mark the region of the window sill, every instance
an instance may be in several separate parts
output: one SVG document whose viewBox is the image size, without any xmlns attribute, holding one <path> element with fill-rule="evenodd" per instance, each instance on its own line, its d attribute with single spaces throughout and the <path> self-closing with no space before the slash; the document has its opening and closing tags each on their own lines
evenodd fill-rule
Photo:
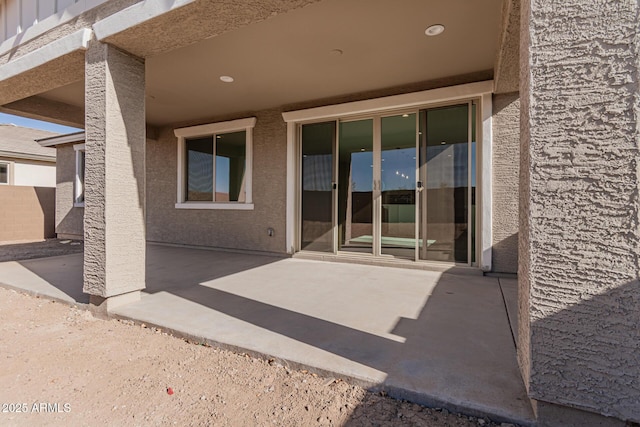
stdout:
<svg viewBox="0 0 640 427">
<path fill-rule="evenodd" d="M 176 203 L 175 206 L 176 209 L 187 209 L 216 210 L 254 210 L 254 203 L 223 202 L 184 202 L 182 203 Z"/>
<path fill-rule="evenodd" d="M 85 207 L 85 203 L 83 202 L 74 202 L 73 207 L 85 208 L 83 207 Z"/>
</svg>

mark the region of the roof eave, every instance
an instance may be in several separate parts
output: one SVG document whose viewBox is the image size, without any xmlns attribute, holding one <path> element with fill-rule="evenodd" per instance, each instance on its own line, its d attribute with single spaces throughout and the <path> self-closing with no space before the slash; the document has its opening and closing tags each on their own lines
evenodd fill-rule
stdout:
<svg viewBox="0 0 640 427">
<path fill-rule="evenodd" d="M 81 142 L 85 140 L 85 131 L 79 132 L 57 136 L 44 138 L 35 140 L 42 146 L 45 147 L 51 147 L 67 143 L 74 143 Z"/>
</svg>

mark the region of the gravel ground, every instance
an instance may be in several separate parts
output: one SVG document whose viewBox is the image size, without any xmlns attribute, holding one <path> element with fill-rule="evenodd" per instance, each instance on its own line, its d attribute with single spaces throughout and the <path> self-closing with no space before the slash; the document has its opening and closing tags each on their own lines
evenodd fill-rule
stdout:
<svg viewBox="0 0 640 427">
<path fill-rule="evenodd" d="M 46 239 L 48 240 L 37 242 L 18 243 L 6 242 L 0 242 L 0 262 L 23 260 L 47 257 L 79 253 L 83 252 L 83 241 L 52 239 Z"/>
<path fill-rule="evenodd" d="M 337 425 L 358 426 L 461 426 L 496 425 L 486 420 L 449 413 L 445 410 L 431 409 L 372 393 L 344 381 L 321 377 L 305 371 L 291 370 L 276 363 L 190 342 L 168 335 L 162 331 L 125 321 L 96 319 L 87 311 L 0 287 L 0 426 L 61 425 L 120 426 L 150 425 L 285 426 Z"/>
</svg>

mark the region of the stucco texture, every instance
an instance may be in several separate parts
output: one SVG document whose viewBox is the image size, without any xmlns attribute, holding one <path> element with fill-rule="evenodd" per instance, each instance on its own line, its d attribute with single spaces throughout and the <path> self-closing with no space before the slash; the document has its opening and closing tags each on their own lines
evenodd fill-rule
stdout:
<svg viewBox="0 0 640 427">
<path fill-rule="evenodd" d="M 640 229 L 639 171 L 640 63 L 640 5 L 637 1 L 527 0 L 523 2 L 523 44 L 521 85 L 523 138 L 522 143 L 520 271 L 521 320 L 519 357 L 531 398 L 574 407 L 625 420 L 640 421 Z"/>
<path fill-rule="evenodd" d="M 0 104 L 5 104 L 19 100 L 59 87 L 82 80 L 84 76 L 84 52 L 80 50 L 62 56 L 14 77 L 0 81 Z M 0 66 L 14 60 L 45 46 L 50 43 L 84 28 L 91 28 L 93 23 L 137 2 L 137 0 L 111 0 L 74 18 L 70 21 L 56 27 L 33 39 L 21 44 L 0 56 Z"/>
<path fill-rule="evenodd" d="M 147 57 L 189 45 L 198 41 L 228 32 L 319 1 L 320 0 L 245 0 L 230 2 L 218 2 L 202 0 L 198 0 L 118 33 L 102 40 L 141 57 Z"/>
<path fill-rule="evenodd" d="M 518 253 L 519 183 L 520 105 L 518 93 L 502 95 L 495 95 L 493 99 L 493 218 L 492 271 L 503 273 L 517 273 L 518 265 Z"/>
<path fill-rule="evenodd" d="M 272 0 L 228 2 L 214 2 L 201 0 L 193 2 L 111 36 L 102 41 L 118 47 L 139 57 L 146 57 L 182 47 L 286 12 L 313 3 L 319 0 Z M 0 105 L 16 101 L 59 87 L 82 80 L 84 55 L 82 51 L 75 51 L 12 78 L 0 82 Z M 92 28 L 93 24 L 142 1 L 138 0 L 111 0 L 81 14 L 69 21 L 52 29 L 37 37 L 22 44 L 0 56 L 0 66 L 30 53 L 52 42 L 85 28 Z"/>
<path fill-rule="evenodd" d="M 148 141 L 146 150 L 147 174 L 147 239 L 150 241 L 281 253 L 285 253 L 286 163 L 286 125 L 282 119 L 280 110 L 268 110 L 254 114 L 257 120 L 253 133 L 253 179 L 252 185 L 254 210 L 188 210 L 175 208 L 177 189 L 177 141 L 172 128 L 162 128 L 157 141 Z M 274 228 L 274 234 L 271 238 L 267 232 L 268 228 Z M 211 122 L 221 121 L 212 118 Z"/>
<path fill-rule="evenodd" d="M 499 94 L 517 92 L 519 89 L 519 79 L 520 51 L 519 47 L 520 37 L 520 0 L 503 0 L 501 37 L 499 47 L 499 51 L 496 57 L 495 71 L 494 73 L 495 93 Z"/>
<path fill-rule="evenodd" d="M 56 181 L 55 222 L 55 230 L 57 234 L 68 237 L 83 238 L 83 228 L 84 208 L 80 207 L 74 207 L 75 156 L 76 156 L 73 144 L 65 144 L 57 147 Z"/>
<path fill-rule="evenodd" d="M 84 225 L 85 239 L 83 292 L 104 298 L 139 290 L 145 287 L 145 162 L 145 104 L 144 100 L 145 76 L 144 61 L 123 52 L 111 46 L 93 41 L 87 51 L 86 68 L 86 92 L 85 211 Z"/>
<path fill-rule="evenodd" d="M 141 0 L 110 0 L 79 15 L 68 22 L 58 26 L 33 39 L 21 44 L 5 53 L 0 56 L 0 66 L 25 55 L 52 42 L 77 31 L 86 28 L 90 28 L 94 23 L 123 9 L 139 2 Z"/>
</svg>

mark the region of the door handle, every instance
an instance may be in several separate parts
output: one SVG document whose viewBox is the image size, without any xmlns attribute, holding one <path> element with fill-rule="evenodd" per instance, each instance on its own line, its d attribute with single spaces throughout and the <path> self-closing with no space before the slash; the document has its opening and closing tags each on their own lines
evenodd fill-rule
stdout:
<svg viewBox="0 0 640 427">
<path fill-rule="evenodd" d="M 421 181 L 418 181 L 417 183 L 417 187 L 416 187 L 418 192 L 422 192 L 424 189 L 423 185 Z"/>
<path fill-rule="evenodd" d="M 332 189 L 335 190 L 337 189 L 337 184 L 336 182 L 332 182 Z"/>
</svg>

